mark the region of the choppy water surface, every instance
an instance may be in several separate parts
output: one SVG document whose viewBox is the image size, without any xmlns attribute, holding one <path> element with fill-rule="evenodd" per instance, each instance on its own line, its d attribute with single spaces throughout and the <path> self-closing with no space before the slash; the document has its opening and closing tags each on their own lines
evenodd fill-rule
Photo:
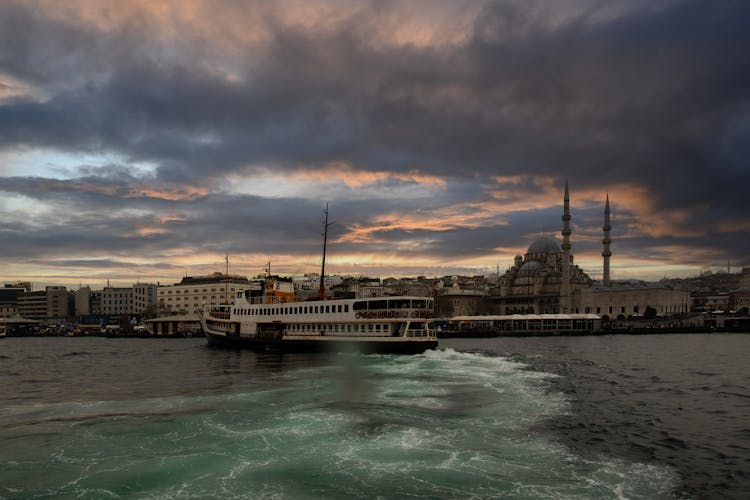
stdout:
<svg viewBox="0 0 750 500">
<path fill-rule="evenodd" d="M 421 356 L 281 355 L 207 349 L 202 339 L 9 338 L 0 342 L 0 464 L 0 498 L 144 498 L 469 498 L 671 498 L 683 496 L 743 497 L 748 479 L 737 474 L 748 467 L 748 379 L 744 365 L 730 369 L 739 357 L 738 348 L 750 353 L 750 336 L 721 337 L 739 341 L 719 360 L 709 363 L 672 358 L 684 343 L 675 336 L 664 336 L 666 345 L 636 347 L 642 337 L 450 340 L 441 342 L 441 349 Z M 714 466 L 692 485 L 684 470 L 701 466 L 706 455 Z M 714 356 L 717 336 L 707 339 L 702 355 Z M 676 401 L 682 401 L 683 413 L 672 411 Z M 660 365 L 665 359 L 672 359 L 672 369 Z M 691 404 L 695 392 L 704 397 Z M 657 346 L 662 354 L 649 355 Z"/>
</svg>

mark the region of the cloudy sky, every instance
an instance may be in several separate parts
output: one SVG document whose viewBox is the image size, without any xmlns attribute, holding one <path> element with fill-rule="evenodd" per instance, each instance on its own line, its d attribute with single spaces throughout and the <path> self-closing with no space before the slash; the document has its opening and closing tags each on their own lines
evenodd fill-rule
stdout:
<svg viewBox="0 0 750 500">
<path fill-rule="evenodd" d="M 322 211 L 330 202 L 329 271 L 336 273 L 386 277 L 501 272 L 539 236 L 560 235 L 564 181 L 570 182 L 575 261 L 594 278 L 601 277 L 603 202 L 609 192 L 613 218 L 612 277 L 654 279 L 697 274 L 701 270 L 750 264 L 750 2 L 658 0 L 481 1 L 464 0 L 198 1 L 1 1 L 0 12 L 0 280 L 71 285 L 129 284 L 135 281 L 176 282 L 183 276 L 223 270 L 225 253 L 230 255 L 231 272 L 256 275 L 269 261 L 277 274 L 298 274 L 319 270 Z"/>
</svg>

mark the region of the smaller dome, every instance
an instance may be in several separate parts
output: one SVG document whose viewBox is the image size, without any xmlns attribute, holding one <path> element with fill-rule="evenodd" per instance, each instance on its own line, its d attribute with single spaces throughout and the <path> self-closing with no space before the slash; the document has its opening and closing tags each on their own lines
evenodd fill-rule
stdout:
<svg viewBox="0 0 750 500">
<path fill-rule="evenodd" d="M 544 266 L 541 262 L 532 260 L 527 262 L 523 264 L 520 268 L 521 271 L 536 271 L 540 270 L 544 268 Z"/>
<path fill-rule="evenodd" d="M 562 251 L 559 243 L 554 238 L 546 237 L 542 237 L 533 242 L 529 247 L 527 252 L 528 254 L 541 253 L 561 253 Z"/>
</svg>

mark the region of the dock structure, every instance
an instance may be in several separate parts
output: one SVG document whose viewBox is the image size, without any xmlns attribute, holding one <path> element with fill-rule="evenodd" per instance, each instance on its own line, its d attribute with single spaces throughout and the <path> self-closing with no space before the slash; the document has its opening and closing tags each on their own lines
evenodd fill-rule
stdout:
<svg viewBox="0 0 750 500">
<path fill-rule="evenodd" d="M 477 316 L 456 316 L 448 320 L 448 331 L 454 336 L 477 334 L 484 335 L 569 335 L 602 333 L 602 322 L 601 317 L 595 314 L 513 314 L 511 315 Z"/>
<path fill-rule="evenodd" d="M 149 332 L 154 336 L 200 336 L 202 332 L 199 318 L 197 314 L 187 314 L 185 315 L 179 315 L 167 316 L 146 320 L 145 323 Z"/>
</svg>

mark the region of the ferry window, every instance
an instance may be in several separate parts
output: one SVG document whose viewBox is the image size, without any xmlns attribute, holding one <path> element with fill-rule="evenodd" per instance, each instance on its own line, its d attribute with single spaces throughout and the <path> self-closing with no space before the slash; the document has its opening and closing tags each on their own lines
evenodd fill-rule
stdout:
<svg viewBox="0 0 750 500">
<path fill-rule="evenodd" d="M 347 332 L 351 332 L 352 330 L 352 325 L 350 324 L 348 325 L 347 326 Z"/>
<path fill-rule="evenodd" d="M 367 303 L 364 301 L 358 301 L 360 302 L 355 302 L 353 305 L 353 310 L 356 311 L 361 310 L 365 310 L 367 306 Z"/>
<path fill-rule="evenodd" d="M 318 311 L 318 306 L 315 306 L 314 309 L 314 313 L 316 313 L 317 315 Z"/>
<path fill-rule="evenodd" d="M 325 313 L 330 313 L 330 306 L 325 306 Z"/>
<path fill-rule="evenodd" d="M 373 326 L 375 326 L 371 323 L 367 325 L 368 332 L 372 332 L 373 330 Z"/>
<path fill-rule="evenodd" d="M 342 311 L 342 305 L 338 305 L 338 312 L 341 313 Z"/>
<path fill-rule="evenodd" d="M 402 299 L 400 300 L 392 300 L 388 301 L 389 303 L 389 308 L 397 309 L 404 308 L 408 308 L 409 306 L 409 300 L 407 299 Z"/>
<path fill-rule="evenodd" d="M 375 326 L 375 330 L 376 332 L 380 332 L 381 330 L 381 326 L 380 324 L 376 324 Z"/>
<path fill-rule="evenodd" d="M 369 309 L 387 309 L 387 300 L 379 300 L 375 301 L 370 301 L 369 305 Z"/>
<path fill-rule="evenodd" d="M 412 307 L 415 308 L 425 308 L 427 307 L 426 302 L 425 300 L 416 300 L 412 301 Z"/>
<path fill-rule="evenodd" d="M 345 313 L 348 312 L 348 304 L 345 304 L 344 307 L 344 311 Z"/>
</svg>

